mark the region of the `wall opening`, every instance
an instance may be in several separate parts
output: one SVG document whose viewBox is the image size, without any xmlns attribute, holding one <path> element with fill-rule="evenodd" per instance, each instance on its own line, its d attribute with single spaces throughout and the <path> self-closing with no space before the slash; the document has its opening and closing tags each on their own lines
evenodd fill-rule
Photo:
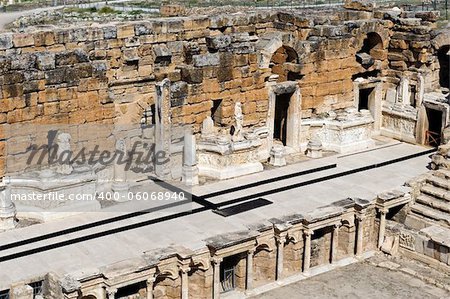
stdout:
<svg viewBox="0 0 450 299">
<path fill-rule="evenodd" d="M 132 296 L 139 296 L 143 297 L 145 295 L 146 291 L 146 282 L 145 281 L 141 282 L 140 282 L 129 285 L 118 289 L 116 296 L 118 298 L 128 298 Z"/>
<path fill-rule="evenodd" d="M 374 90 L 374 88 L 367 88 L 365 89 L 360 89 L 359 92 L 359 98 L 358 111 L 365 110 L 369 110 L 369 99 L 371 94 Z"/>
<path fill-rule="evenodd" d="M 35 282 L 33 282 L 28 285 L 31 286 L 33 290 L 33 298 L 36 298 L 38 296 L 42 296 L 44 292 L 43 287 L 43 280 Z"/>
<path fill-rule="evenodd" d="M 289 110 L 290 100 L 294 93 L 288 93 L 276 95 L 275 104 L 274 127 L 273 135 L 273 139 L 280 142 L 285 146 L 287 142 L 287 133 L 288 135 L 287 128 L 288 124 Z"/>
<path fill-rule="evenodd" d="M 427 117 L 428 121 L 428 127 L 426 132 L 426 136 L 425 140 L 427 145 L 434 146 L 439 146 L 440 144 L 442 132 L 442 121 L 443 113 L 442 111 L 430 108 L 426 108 Z"/>
<path fill-rule="evenodd" d="M 220 266 L 220 274 L 221 292 L 226 292 L 233 291 L 236 287 L 236 272 L 237 266 L 239 262 L 239 257 L 235 255 L 236 256 L 225 257 L 222 262 Z"/>
<path fill-rule="evenodd" d="M 220 126 L 222 122 L 222 99 L 212 100 L 211 117 L 214 122 L 215 127 L 216 126 Z"/>
<path fill-rule="evenodd" d="M 0 299 L 9 299 L 9 288 L 8 290 L 4 290 L 0 291 Z"/>
<path fill-rule="evenodd" d="M 298 56 L 294 49 L 284 46 L 278 49 L 272 56 L 270 65 L 272 70 L 273 74 L 279 75 L 278 82 L 290 81 L 294 81 L 301 78 L 301 75 L 299 74 L 299 70 L 297 70 Z"/>
<path fill-rule="evenodd" d="M 448 88 L 450 88 L 450 80 L 449 76 L 450 68 L 450 45 L 448 45 L 440 48 L 438 52 L 438 58 L 440 67 L 439 76 L 439 80 L 441 87 Z"/>
<path fill-rule="evenodd" d="M 372 33 L 368 33 L 366 38 L 364 39 L 362 47 L 358 53 L 366 53 L 372 56 L 374 55 L 375 50 L 381 50 L 383 47 L 382 39 L 381 39 L 380 35 L 374 32 L 370 32 Z"/>
<path fill-rule="evenodd" d="M 410 85 L 410 97 L 409 102 L 412 107 L 416 107 L 416 86 L 414 85 Z"/>
<path fill-rule="evenodd" d="M 383 43 L 381 38 L 379 34 L 372 32 L 367 34 L 367 36 L 364 40 L 360 50 L 356 54 L 356 60 L 366 69 L 368 69 L 375 64 L 375 60 L 381 60 L 383 56 Z"/>
</svg>

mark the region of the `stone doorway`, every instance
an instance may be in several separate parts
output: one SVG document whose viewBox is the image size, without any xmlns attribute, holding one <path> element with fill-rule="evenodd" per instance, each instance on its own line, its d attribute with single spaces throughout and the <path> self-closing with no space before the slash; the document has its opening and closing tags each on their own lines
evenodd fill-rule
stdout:
<svg viewBox="0 0 450 299">
<path fill-rule="evenodd" d="M 430 108 L 426 107 L 426 111 L 428 126 L 426 132 L 425 141 L 426 145 L 428 145 L 436 147 L 440 145 L 441 138 L 442 132 L 443 126 L 442 128 L 443 111 Z"/>
<path fill-rule="evenodd" d="M 382 96 L 382 85 L 379 79 L 371 79 L 357 78 L 354 82 L 354 107 L 358 109 L 358 111 L 365 110 L 369 110 L 371 115 L 374 120 L 373 130 L 372 135 L 376 135 L 379 134 L 381 128 L 382 106 L 381 108 Z"/>
<path fill-rule="evenodd" d="M 287 145 L 287 133 L 288 135 L 287 126 L 288 122 L 289 110 L 290 100 L 293 94 L 294 93 L 288 93 L 286 94 L 282 94 L 276 95 L 275 104 L 274 128 L 273 135 L 274 142 L 279 141 L 285 146 Z"/>
<path fill-rule="evenodd" d="M 269 148 L 271 148 L 274 142 L 279 142 L 288 148 L 288 152 L 296 152 L 300 149 L 299 140 L 299 133 L 301 113 L 301 98 L 300 91 L 296 82 L 291 81 L 281 83 L 277 83 L 273 85 L 269 85 L 269 108 L 267 121 L 267 125 L 269 129 Z"/>
</svg>

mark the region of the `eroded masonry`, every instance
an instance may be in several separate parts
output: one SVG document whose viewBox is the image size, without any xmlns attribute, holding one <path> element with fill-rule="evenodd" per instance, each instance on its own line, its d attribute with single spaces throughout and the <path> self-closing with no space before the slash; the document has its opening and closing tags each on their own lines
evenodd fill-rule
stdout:
<svg viewBox="0 0 450 299">
<path fill-rule="evenodd" d="M 134 253 L 129 259 L 112 256 L 88 268 L 60 264 L 19 274 L 13 271 L 0 278 L 0 293 L 15 299 L 48 298 L 219 298 L 232 289 L 248 294 L 272 283 L 322 267 L 361 259 L 379 251 L 407 256 L 450 271 L 450 215 L 450 130 L 449 76 L 450 30 L 437 28 L 438 13 L 431 11 L 406 12 L 396 8 L 376 8 L 371 1 L 348 1 L 343 7 L 317 10 L 260 10 L 253 12 L 153 19 L 148 21 L 52 29 L 35 29 L 23 33 L 0 33 L 0 166 L 1 188 L 0 229 L 7 230 L 0 263 L 12 263 L 15 254 L 7 252 L 20 245 L 13 233 L 34 227 L 17 228 L 21 222 L 42 223 L 42 235 L 53 221 L 81 216 L 86 210 L 99 212 L 109 207 L 94 201 L 77 206 L 72 202 L 13 202 L 12 194 L 42 194 L 52 192 L 67 194 L 112 191 L 122 195 L 162 180 L 181 190 L 192 187 L 193 214 L 212 210 L 222 215 L 233 212 L 220 210 L 221 205 L 197 194 L 194 186 L 275 170 L 291 171 L 289 167 L 333 157 L 374 150 L 387 139 L 440 148 L 432 157 L 432 170 L 408 182 L 409 188 L 386 190 L 380 185 L 377 196 L 370 198 L 343 198 L 308 211 L 289 208 L 277 215 L 266 214 L 264 221 L 257 221 L 238 231 L 210 233 L 199 241 L 166 241 L 172 245 Z M 57 145 L 57 154 L 74 153 L 97 146 L 125 153 L 154 143 L 154 151 L 164 152 L 164 164 L 152 159 L 129 166 L 97 163 L 80 165 L 64 159 L 51 164 L 47 156 L 38 164 L 29 163 L 31 147 L 36 144 Z M 433 152 L 428 148 L 401 158 L 393 156 L 387 164 Z M 379 167 L 383 159 L 351 170 L 356 173 Z M 17 259 L 34 253 L 18 250 Z M 120 211 L 123 199 L 117 198 L 114 202 Z M 37 251 L 65 250 L 40 247 Z M 349 163 L 344 173 L 356 165 Z M 291 197 L 301 200 L 298 192 Z"/>
</svg>

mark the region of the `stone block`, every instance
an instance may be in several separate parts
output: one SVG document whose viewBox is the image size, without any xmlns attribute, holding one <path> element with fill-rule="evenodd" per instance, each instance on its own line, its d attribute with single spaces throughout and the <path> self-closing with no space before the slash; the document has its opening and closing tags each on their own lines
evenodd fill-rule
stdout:
<svg viewBox="0 0 450 299">
<path fill-rule="evenodd" d="M 8 33 L 3 33 L 5 34 L 0 34 L 0 50 L 2 50 L 9 49 L 13 47 L 12 34 Z"/>
<path fill-rule="evenodd" d="M 201 69 L 195 68 L 191 66 L 182 66 L 180 67 L 179 67 L 181 71 L 181 79 L 186 82 L 190 84 L 197 84 L 202 83 L 203 79 L 203 73 Z"/>
<path fill-rule="evenodd" d="M 8 72 L 10 72 L 9 71 L 11 67 L 11 61 L 8 57 L 4 56 L 0 56 L 0 76 Z"/>
<path fill-rule="evenodd" d="M 103 30 L 104 38 L 107 39 L 116 39 L 117 37 L 117 28 L 114 26 L 107 26 L 102 28 Z"/>
<path fill-rule="evenodd" d="M 54 53 L 46 52 L 40 52 L 36 54 L 36 64 L 38 69 L 41 70 L 50 70 L 55 68 L 55 55 Z"/>
<path fill-rule="evenodd" d="M 14 34 L 13 39 L 13 43 L 15 47 L 22 47 L 33 46 L 34 44 L 34 36 L 31 34 L 25 33 L 21 33 L 19 34 Z"/>
<path fill-rule="evenodd" d="M 23 73 L 24 72 L 17 71 L 13 71 L 8 74 L 9 75 L 4 77 L 4 84 L 15 84 L 23 82 L 25 77 Z"/>
<path fill-rule="evenodd" d="M 209 49 L 216 50 L 224 49 L 228 47 L 231 43 L 231 37 L 228 35 L 217 35 L 219 36 L 214 36 L 206 37 L 206 44 Z"/>
<path fill-rule="evenodd" d="M 192 57 L 194 66 L 196 67 L 213 66 L 218 66 L 220 63 L 220 58 L 219 53 L 209 53 L 207 54 L 195 55 Z"/>
<path fill-rule="evenodd" d="M 27 285 L 20 285 L 22 286 L 17 286 L 12 288 L 10 292 L 11 296 L 11 299 L 30 299 L 34 298 L 33 293 L 33 289 L 31 286 Z"/>
<path fill-rule="evenodd" d="M 135 29 L 133 25 L 122 25 L 117 27 L 117 37 L 118 39 L 122 39 L 132 37 L 135 35 Z"/>
<path fill-rule="evenodd" d="M 344 6 L 344 8 L 352 10 L 363 11 L 369 11 L 369 12 L 373 11 L 376 5 L 375 1 L 371 0 L 346 0 Z"/>
<path fill-rule="evenodd" d="M 177 107 L 182 105 L 185 104 L 185 100 L 188 94 L 188 87 L 187 83 L 183 81 L 179 81 L 179 82 L 172 83 L 170 87 L 171 97 L 171 107 Z"/>
<path fill-rule="evenodd" d="M 45 32 L 37 32 L 34 36 L 35 46 L 39 46 L 37 47 L 44 46 L 49 46 L 55 44 L 55 35 L 53 32 L 47 31 L 43 31 Z"/>
<path fill-rule="evenodd" d="M 144 35 L 148 35 L 152 33 L 153 32 L 151 24 L 136 24 L 135 27 L 135 35 L 137 36 Z"/>
<path fill-rule="evenodd" d="M 172 53 L 167 46 L 168 45 L 162 44 L 160 45 L 155 45 L 153 48 L 154 54 L 156 58 L 156 61 L 164 57 L 171 57 L 172 55 Z"/>
<path fill-rule="evenodd" d="M 55 54 L 55 61 L 57 66 L 64 65 L 73 65 L 79 63 L 88 62 L 89 60 L 88 56 L 83 50 L 79 49 L 75 49 L 74 51 L 67 51 Z"/>
</svg>

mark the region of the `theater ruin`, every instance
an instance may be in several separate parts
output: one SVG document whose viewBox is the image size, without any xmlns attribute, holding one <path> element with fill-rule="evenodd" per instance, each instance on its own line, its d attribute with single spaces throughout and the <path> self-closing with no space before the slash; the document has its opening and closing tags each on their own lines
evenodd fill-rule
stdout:
<svg viewBox="0 0 450 299">
<path fill-rule="evenodd" d="M 409 11 L 361 0 L 347 0 L 343 6 L 317 9 L 250 9 L 244 12 L 162 17 L 138 21 L 103 23 L 66 27 L 37 26 L 0 34 L 0 240 L 0 298 L 28 299 L 35 298 L 75 299 L 126 298 L 207 298 L 216 299 L 238 294 L 244 299 L 284 284 L 381 254 L 406 257 L 450 273 L 450 104 L 449 93 L 450 27 L 438 26 L 438 11 Z M 179 14 L 179 6 L 166 6 L 167 14 Z M 61 196 L 65 201 L 48 198 Z"/>
</svg>

